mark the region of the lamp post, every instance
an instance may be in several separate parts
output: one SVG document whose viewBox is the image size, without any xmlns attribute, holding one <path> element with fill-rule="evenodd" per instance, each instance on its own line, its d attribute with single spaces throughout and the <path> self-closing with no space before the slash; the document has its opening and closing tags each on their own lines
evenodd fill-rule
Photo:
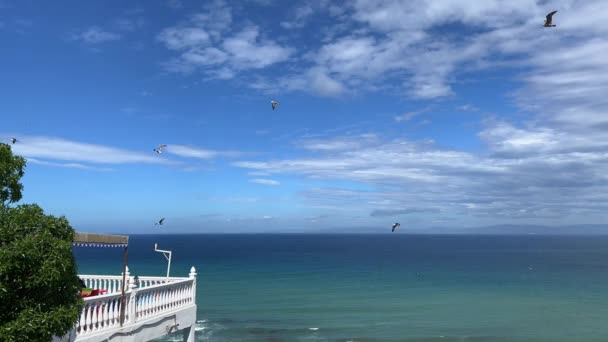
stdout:
<svg viewBox="0 0 608 342">
<path fill-rule="evenodd" d="M 169 277 L 171 262 L 171 258 L 172 252 L 167 250 L 162 250 L 157 248 L 157 244 L 155 242 L 154 250 L 155 252 L 159 252 L 163 253 L 163 254 L 168 261 L 167 273 L 166 277 L 168 278 Z"/>
</svg>

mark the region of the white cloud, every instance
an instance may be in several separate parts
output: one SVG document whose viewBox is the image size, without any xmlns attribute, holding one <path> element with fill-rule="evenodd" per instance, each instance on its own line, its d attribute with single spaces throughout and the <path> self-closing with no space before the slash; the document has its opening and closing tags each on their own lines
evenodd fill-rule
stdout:
<svg viewBox="0 0 608 342">
<path fill-rule="evenodd" d="M 97 26 L 92 26 L 82 32 L 72 35 L 72 40 L 79 40 L 85 43 L 90 44 L 97 44 L 107 42 L 120 40 L 122 37 L 120 34 L 106 31 Z"/>
<path fill-rule="evenodd" d="M 394 118 L 396 122 L 400 122 L 409 121 L 413 119 L 413 118 L 422 114 L 423 114 L 429 110 L 429 108 L 425 108 L 425 109 L 414 111 L 404 113 L 401 115 L 397 116 Z"/>
<path fill-rule="evenodd" d="M 308 83 L 314 92 L 319 95 L 324 96 L 334 97 L 342 95 L 346 90 L 344 85 L 338 81 L 332 78 L 321 68 L 311 68 L 307 73 Z"/>
<path fill-rule="evenodd" d="M 460 1 L 424 1 L 405 3 L 398 0 L 354 0 L 351 6 L 343 6 L 349 15 L 342 16 L 334 23 L 334 27 L 348 27 L 347 31 L 332 33 L 324 43 L 301 54 L 310 64 L 296 72 L 292 70 L 278 82 L 290 90 L 305 90 L 325 96 L 335 96 L 360 91 L 376 91 L 401 86 L 402 93 L 413 98 L 432 99 L 455 95 L 451 84 L 456 77 L 472 70 L 513 65 L 534 66 L 532 62 L 537 56 L 554 61 L 553 69 L 563 66 L 556 59 L 567 51 L 571 54 L 585 54 L 591 61 L 600 59 L 605 48 L 600 43 L 608 30 L 601 23 L 607 19 L 601 10 L 608 6 L 600 0 L 586 2 L 562 1 L 559 5 L 561 17 L 556 18 L 558 28 L 554 30 L 543 29 L 542 24 L 547 8 L 533 0 L 517 0 L 509 2 L 494 0 L 467 3 Z M 332 82 L 332 87 L 323 87 L 310 81 L 310 70 L 323 70 L 318 74 Z M 466 35 L 457 34 L 462 31 L 450 31 L 448 25 L 462 25 L 468 28 Z M 580 89 L 591 97 L 601 92 L 601 88 Z M 583 81 L 585 74 L 578 71 L 570 76 Z M 577 96 L 563 88 L 566 98 Z M 538 78 L 552 82 L 552 78 L 542 74 Z M 584 50 L 596 50 L 593 58 Z M 596 38 L 596 42 L 586 46 L 585 42 Z M 265 83 L 260 81 L 253 85 L 258 88 Z M 577 64 L 590 63 L 581 58 Z M 558 78 L 565 82 L 564 74 Z M 555 49 L 563 52 L 555 55 Z"/>
<path fill-rule="evenodd" d="M 192 147 L 181 145 L 176 145 L 170 144 L 165 149 L 166 153 L 173 154 L 183 157 L 191 158 L 206 159 L 210 159 L 216 157 L 219 153 L 216 151 L 209 150 Z"/>
<path fill-rule="evenodd" d="M 288 58 L 293 51 L 291 48 L 284 48 L 272 41 L 259 39 L 259 29 L 255 26 L 250 26 L 235 35 L 224 40 L 223 45 L 224 50 L 231 55 L 233 62 L 237 68 L 262 68 L 272 64 L 284 61 Z"/>
<path fill-rule="evenodd" d="M 86 170 L 97 171 L 114 171 L 110 168 L 101 168 L 89 166 L 77 163 L 58 163 L 40 160 L 33 158 L 27 158 L 27 162 L 30 163 L 48 166 L 67 168 Z"/>
<path fill-rule="evenodd" d="M 137 152 L 118 148 L 101 145 L 78 142 L 55 137 L 33 136 L 21 136 L 18 143 L 12 147 L 16 154 L 35 159 L 42 158 L 54 160 L 108 164 L 147 163 L 154 164 L 171 164 L 170 161 L 160 158 L 150 153 Z"/>
<path fill-rule="evenodd" d="M 227 79 L 232 79 L 239 71 L 261 69 L 287 60 L 294 52 L 293 48 L 279 45 L 276 41 L 263 37 L 258 26 L 250 24 L 233 29 L 232 16 L 232 10 L 222 1 L 215 1 L 205 7 L 203 12 L 194 14 L 185 22 L 165 29 L 158 35 L 157 39 L 165 44 L 168 49 L 177 51 L 178 55 L 164 64 L 166 70 L 174 72 L 191 73 L 198 70 L 204 72 L 208 78 Z"/>
<path fill-rule="evenodd" d="M 352 137 L 338 137 L 327 139 L 304 139 L 296 144 L 305 149 L 317 151 L 343 151 L 356 149 L 364 146 L 368 146 L 377 140 L 377 136 L 366 134 Z"/>
<path fill-rule="evenodd" d="M 164 30 L 159 34 L 158 39 L 164 43 L 169 49 L 176 50 L 180 50 L 185 48 L 194 47 L 209 42 L 210 38 L 209 34 L 203 29 L 195 27 L 171 27 Z"/>
<path fill-rule="evenodd" d="M 165 153 L 176 155 L 187 158 L 210 159 L 222 156 L 227 157 L 235 157 L 241 155 L 242 153 L 234 151 L 220 151 L 204 149 L 195 147 L 182 145 L 169 144 L 165 149 Z"/>
<path fill-rule="evenodd" d="M 295 8 L 294 12 L 292 16 L 292 20 L 288 21 L 283 21 L 280 23 L 283 28 L 290 29 L 300 28 L 304 27 L 306 23 L 308 18 L 315 12 L 311 4 L 306 3 Z"/>
<path fill-rule="evenodd" d="M 342 180 L 364 183 L 374 187 L 371 191 L 338 190 L 309 192 L 303 197 L 316 205 L 335 207 L 350 206 L 359 210 L 369 209 L 373 216 L 411 214 L 420 216 L 453 215 L 461 217 L 512 220 L 552 219 L 556 220 L 599 219 L 606 218 L 605 211 L 608 207 L 608 196 L 602 195 L 608 188 L 608 148 L 591 139 L 570 141 L 564 139 L 568 136 L 546 127 L 517 128 L 504 122 L 490 123 L 480 134 L 491 150 L 485 155 L 441 149 L 430 143 L 421 143 L 399 140 L 369 141 L 359 145 L 352 144 L 353 138 L 345 137 L 341 143 L 334 138 L 314 142 L 323 146 L 338 146 L 339 148 L 313 149 L 320 153 L 311 157 L 264 161 L 234 162 L 235 166 L 273 174 L 288 174 L 301 175 L 311 179 Z"/>
<path fill-rule="evenodd" d="M 275 186 L 280 185 L 280 182 L 276 181 L 277 180 L 265 179 L 258 178 L 254 179 L 251 179 L 250 182 L 258 184 L 266 185 L 270 185 Z"/>
<path fill-rule="evenodd" d="M 457 109 L 461 111 L 465 111 L 474 112 L 479 111 L 479 108 L 471 104 L 463 104 L 465 105 L 458 106 Z"/>
</svg>

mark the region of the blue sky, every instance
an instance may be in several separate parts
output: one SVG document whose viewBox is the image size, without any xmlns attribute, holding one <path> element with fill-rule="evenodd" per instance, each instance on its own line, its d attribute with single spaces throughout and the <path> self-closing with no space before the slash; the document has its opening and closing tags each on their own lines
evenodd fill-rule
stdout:
<svg viewBox="0 0 608 342">
<path fill-rule="evenodd" d="M 74 1 L 61 3 L 0 0 L 1 75 L 0 138 L 7 143 L 14 135 L 19 141 L 12 150 L 28 159 L 23 203 L 37 202 L 53 215 L 66 215 L 76 229 L 83 231 L 146 233 L 169 232 L 351 231 L 388 230 L 395 220 L 413 232 L 432 231 L 433 227 L 469 227 L 502 224 L 605 224 L 608 216 L 608 100 L 607 26 L 608 4 L 604 1 L 432 1 L 360 0 L 333 2 L 325 0 L 282 2 L 273 0 L 243 1 Z M 556 28 L 542 28 L 545 13 L 557 8 Z M 161 144 L 169 145 L 161 156 L 151 150 Z M 164 216 L 166 225 L 159 228 L 152 224 Z M 281 103 L 274 112 L 270 105 L 271 99 Z"/>
</svg>

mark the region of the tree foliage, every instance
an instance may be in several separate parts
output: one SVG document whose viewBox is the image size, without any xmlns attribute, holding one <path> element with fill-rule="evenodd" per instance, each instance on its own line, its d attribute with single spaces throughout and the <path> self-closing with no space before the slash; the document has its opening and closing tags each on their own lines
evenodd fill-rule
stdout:
<svg viewBox="0 0 608 342">
<path fill-rule="evenodd" d="M 26 163 L 24 157 L 14 156 L 9 145 L 0 142 L 0 206 L 6 206 L 6 204 L 16 202 L 20 200 L 23 194 L 21 194 L 23 187 L 20 181 L 21 178 L 24 174 L 24 170 Z"/>
<path fill-rule="evenodd" d="M 50 341 L 53 336 L 62 336 L 71 330 L 79 317 L 82 307 L 82 300 L 78 297 L 79 287 L 76 265 L 72 252 L 71 244 L 74 236 L 74 231 L 65 217 L 55 217 L 45 214 L 38 205 L 20 205 L 13 208 L 0 204 L 0 341 Z M 12 176 L 22 174 L 24 163 L 10 155 L 6 156 L 3 149 L 0 167 L 3 177 L 8 175 L 9 181 L 5 178 L 0 179 L 2 185 L 3 195 L 8 194 L 9 201 L 20 198 L 21 184 Z"/>
</svg>

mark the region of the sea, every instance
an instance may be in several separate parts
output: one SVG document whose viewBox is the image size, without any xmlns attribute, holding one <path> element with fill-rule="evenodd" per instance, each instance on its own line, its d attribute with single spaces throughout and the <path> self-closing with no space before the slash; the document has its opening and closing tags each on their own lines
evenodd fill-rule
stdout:
<svg viewBox="0 0 608 342">
<path fill-rule="evenodd" d="M 197 312 L 196 341 L 245 341 L 292 342 L 333 341 L 337 342 L 458 341 L 516 342 L 521 341 L 608 341 L 608 236 L 569 236 L 415 235 L 390 233 L 377 235 L 365 234 L 358 235 L 270 234 L 131 235 L 128 260 L 131 275 L 166 275 L 167 261 L 162 254 L 154 252 L 154 242 L 162 249 L 172 250 L 171 276 L 187 276 L 193 265 L 197 273 Z M 119 274 L 122 270 L 122 250 L 118 248 L 78 248 L 74 250 L 80 274 Z M 181 334 L 163 337 L 157 341 L 181 341 Z"/>
</svg>

